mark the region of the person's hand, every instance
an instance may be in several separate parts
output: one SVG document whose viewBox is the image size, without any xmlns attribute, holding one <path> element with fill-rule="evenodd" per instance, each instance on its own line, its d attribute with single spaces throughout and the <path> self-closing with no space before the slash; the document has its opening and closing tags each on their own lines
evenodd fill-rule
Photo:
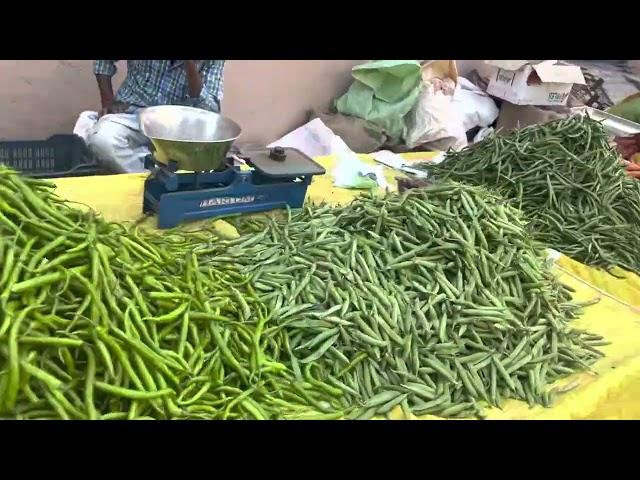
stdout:
<svg viewBox="0 0 640 480">
<path fill-rule="evenodd" d="M 127 103 L 114 101 L 110 104 L 104 105 L 99 113 L 101 117 L 108 114 L 112 114 L 125 113 L 131 105 L 127 104 Z"/>
<path fill-rule="evenodd" d="M 624 160 L 626 161 L 623 161 L 625 168 L 626 173 L 633 178 L 638 179 L 640 179 L 640 165 L 637 164 L 633 162 L 628 161 Z"/>
</svg>

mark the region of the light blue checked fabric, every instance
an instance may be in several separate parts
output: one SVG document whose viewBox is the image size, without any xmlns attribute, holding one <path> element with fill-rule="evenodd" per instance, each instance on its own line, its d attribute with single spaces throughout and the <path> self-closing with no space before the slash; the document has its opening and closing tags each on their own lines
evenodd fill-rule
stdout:
<svg viewBox="0 0 640 480">
<path fill-rule="evenodd" d="M 127 60 L 127 76 L 116 95 L 116 100 L 138 107 L 147 107 L 159 105 L 187 105 L 212 111 L 219 112 L 223 93 L 223 80 L 224 60 L 197 60 L 203 81 L 203 87 L 199 97 L 195 98 L 189 98 L 187 78 L 182 61 L 160 60 Z M 96 60 L 94 66 L 94 74 L 112 76 L 117 72 L 116 60 Z"/>
</svg>

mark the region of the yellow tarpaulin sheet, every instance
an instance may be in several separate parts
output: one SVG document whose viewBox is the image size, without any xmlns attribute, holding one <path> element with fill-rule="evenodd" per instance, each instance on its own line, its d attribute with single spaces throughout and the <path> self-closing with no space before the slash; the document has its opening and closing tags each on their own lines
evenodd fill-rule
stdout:
<svg viewBox="0 0 640 480">
<path fill-rule="evenodd" d="M 568 272 L 580 277 L 588 283 L 601 291 L 605 294 L 611 295 L 628 304 L 640 309 L 640 276 L 617 269 L 614 272 L 615 276 L 609 274 L 601 270 L 587 268 L 583 265 L 567 257 L 562 257 L 559 261 L 559 265 Z M 615 278 L 622 275 L 625 278 Z"/>
<path fill-rule="evenodd" d="M 503 410 L 492 409 L 487 411 L 489 419 L 640 419 L 640 277 L 628 274 L 623 281 L 562 256 L 556 267 L 560 280 L 574 288 L 577 300 L 588 300 L 598 297 L 602 301 L 586 309 L 585 315 L 575 324 L 579 328 L 585 328 L 606 338 L 612 344 L 601 348 L 607 356 L 594 365 L 592 373 L 576 374 L 559 382 L 558 388 L 568 390 L 563 393 L 559 393 L 552 408 L 535 407 L 530 409 L 525 403 L 513 401 L 506 403 Z M 60 179 L 55 181 L 58 187 L 58 194 L 65 199 L 85 204 L 101 214 L 106 219 L 112 221 L 133 221 L 141 216 L 144 174 Z M 333 188 L 330 172 L 336 161 L 332 156 L 315 159 L 327 169 L 328 175 L 315 178 L 308 192 L 308 200 L 315 202 L 323 201 L 334 204 L 345 203 L 353 199 L 359 191 Z M 434 154 L 406 154 L 407 159 L 428 159 Z M 386 175 L 390 185 L 395 186 L 395 173 L 386 168 Z M 369 156 L 361 155 L 364 161 L 373 161 Z"/>
</svg>

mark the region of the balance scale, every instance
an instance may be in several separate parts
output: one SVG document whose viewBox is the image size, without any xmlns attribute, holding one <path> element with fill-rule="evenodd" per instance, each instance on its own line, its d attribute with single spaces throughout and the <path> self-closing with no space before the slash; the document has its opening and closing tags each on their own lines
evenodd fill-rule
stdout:
<svg viewBox="0 0 640 480">
<path fill-rule="evenodd" d="M 241 129 L 235 122 L 218 114 L 194 108 L 175 106 L 159 106 L 145 109 L 140 115 L 141 131 L 151 140 L 154 152 L 145 159 L 145 167 L 151 171 L 144 184 L 143 213 L 155 213 L 158 217 L 158 228 L 163 229 L 172 228 L 184 222 L 238 214 L 259 212 L 282 208 L 301 208 L 313 176 L 325 174 L 325 169 L 298 150 L 290 148 L 259 149 L 232 156 L 228 155 L 233 142 L 240 136 Z"/>
</svg>

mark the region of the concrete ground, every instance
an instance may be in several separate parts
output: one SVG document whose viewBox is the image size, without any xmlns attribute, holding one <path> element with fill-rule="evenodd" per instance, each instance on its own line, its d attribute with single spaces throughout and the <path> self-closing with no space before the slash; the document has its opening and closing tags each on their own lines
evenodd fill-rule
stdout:
<svg viewBox="0 0 640 480">
<path fill-rule="evenodd" d="M 640 91 L 640 60 L 598 60 L 578 61 L 570 60 L 569 63 L 581 66 L 592 74 L 604 79 L 605 90 L 613 103 L 618 103 L 629 96 Z"/>
</svg>

